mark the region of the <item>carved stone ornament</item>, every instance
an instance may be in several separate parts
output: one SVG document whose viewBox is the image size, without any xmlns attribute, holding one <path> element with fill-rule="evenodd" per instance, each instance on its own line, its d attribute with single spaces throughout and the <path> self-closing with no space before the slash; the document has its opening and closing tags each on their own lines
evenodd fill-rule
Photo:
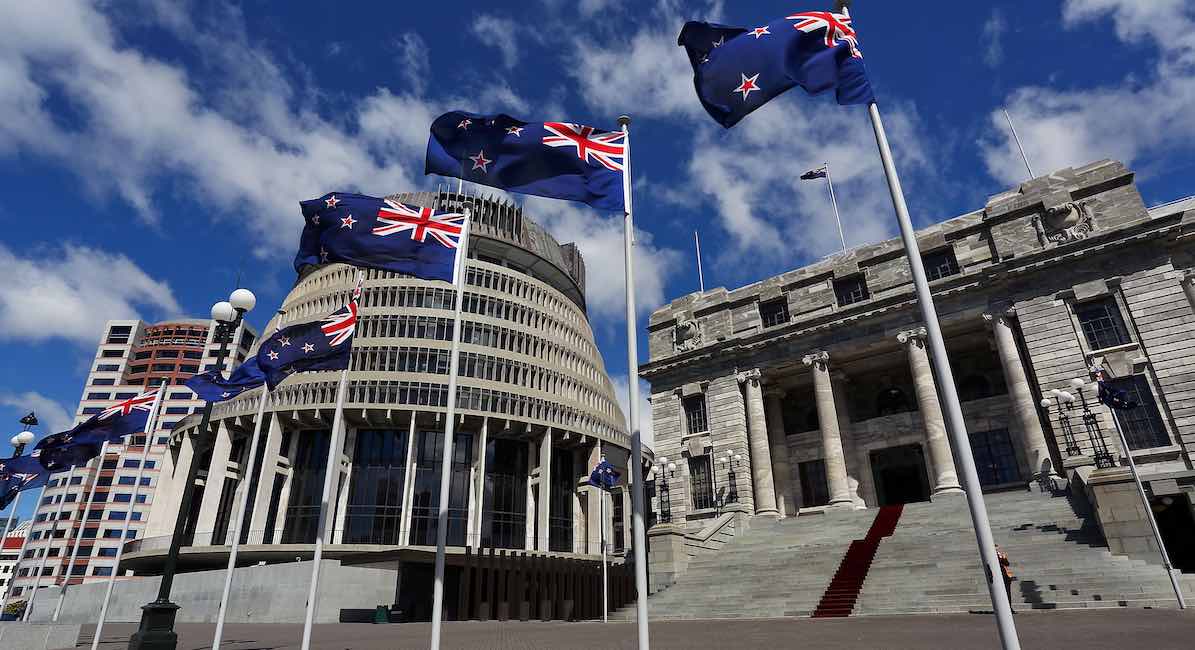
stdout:
<svg viewBox="0 0 1195 650">
<path fill-rule="evenodd" d="M 927 329 L 924 327 L 918 327 L 912 329 L 900 332 L 897 336 L 898 342 L 905 344 L 912 342 L 922 344 L 928 335 Z"/>
<path fill-rule="evenodd" d="M 1039 238 L 1043 246 L 1052 243 L 1058 245 L 1086 239 L 1094 230 L 1094 219 L 1090 208 L 1085 202 L 1072 201 L 1046 209 L 1044 215 L 1034 217 L 1033 222 Z"/>
<path fill-rule="evenodd" d="M 698 321 L 694 320 L 685 320 L 677 323 L 673 330 L 674 344 L 674 349 L 678 352 L 686 352 L 696 349 L 702 345 L 703 341 L 703 334 Z"/>
<path fill-rule="evenodd" d="M 829 359 L 829 353 L 825 351 L 816 351 L 803 356 L 803 364 L 810 367 L 816 367 L 823 370 L 828 369 Z"/>
</svg>

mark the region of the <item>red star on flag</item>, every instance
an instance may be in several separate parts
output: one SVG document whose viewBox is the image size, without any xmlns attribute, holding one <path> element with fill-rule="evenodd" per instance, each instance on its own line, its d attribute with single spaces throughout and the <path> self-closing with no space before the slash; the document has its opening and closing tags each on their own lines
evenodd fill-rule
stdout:
<svg viewBox="0 0 1195 650">
<path fill-rule="evenodd" d="M 737 92 L 742 93 L 743 100 L 746 101 L 750 93 L 754 91 L 761 90 L 756 81 L 759 75 L 758 73 L 751 77 L 747 77 L 743 72 L 741 85 L 732 92 Z"/>
<path fill-rule="evenodd" d="M 507 128 L 506 132 L 517 137 L 521 137 L 521 131 L 524 130 L 524 127 L 516 127 L 512 126 Z"/>
<path fill-rule="evenodd" d="M 468 127 L 472 124 L 471 120 L 466 118 L 459 123 L 457 127 L 459 129 L 463 129 L 467 130 Z"/>
<path fill-rule="evenodd" d="M 341 201 L 333 194 L 329 199 L 325 200 L 326 206 L 328 208 L 335 208 Z"/>
<path fill-rule="evenodd" d="M 483 174 L 488 172 L 487 166 L 494 161 L 485 158 L 484 153 L 484 149 L 474 156 L 468 158 L 474 162 L 472 170 L 476 170 L 480 168 L 482 170 Z"/>
<path fill-rule="evenodd" d="M 351 214 L 341 219 L 342 223 L 341 228 L 345 228 L 352 229 L 352 226 L 357 222 Z"/>
<path fill-rule="evenodd" d="M 767 25 L 762 27 L 758 27 L 749 32 L 752 35 L 758 40 L 760 38 L 765 35 L 771 35 L 770 29 Z"/>
</svg>

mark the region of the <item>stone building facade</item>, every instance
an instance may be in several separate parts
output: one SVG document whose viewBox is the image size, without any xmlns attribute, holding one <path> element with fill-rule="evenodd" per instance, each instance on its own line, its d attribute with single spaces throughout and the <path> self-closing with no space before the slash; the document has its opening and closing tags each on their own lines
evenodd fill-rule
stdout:
<svg viewBox="0 0 1195 650">
<path fill-rule="evenodd" d="M 1181 540 L 1195 492 L 1195 278 L 1195 199 L 1146 208 L 1130 170 L 1116 161 L 1102 161 L 1082 167 L 1063 169 L 992 197 L 982 209 L 925 228 L 916 233 L 938 309 L 976 463 L 985 490 L 1022 489 L 1034 483 L 1059 487 L 1067 480 L 1090 495 L 1114 551 L 1150 553 L 1141 507 L 1117 498 L 1126 488 L 1125 454 L 1133 454 L 1151 484 L 1154 509 L 1173 519 L 1169 534 Z M 840 252 L 811 265 L 735 290 L 720 288 L 681 297 L 653 313 L 649 326 L 650 360 L 639 371 L 650 382 L 656 455 L 664 459 L 656 468 L 658 532 L 686 535 L 689 546 L 708 540 L 729 514 L 782 517 L 926 500 L 961 491 L 904 251 L 897 239 Z M 1096 400 L 1091 366 L 1100 366 L 1143 405 L 1123 420 L 1131 449 L 1122 449 L 1109 412 Z M 666 536 L 655 535 L 652 550 L 670 548 Z"/>
</svg>

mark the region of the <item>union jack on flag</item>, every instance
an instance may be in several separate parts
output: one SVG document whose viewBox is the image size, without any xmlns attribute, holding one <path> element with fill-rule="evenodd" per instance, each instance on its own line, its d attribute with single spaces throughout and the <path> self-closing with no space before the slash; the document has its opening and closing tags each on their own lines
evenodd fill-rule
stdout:
<svg viewBox="0 0 1195 650">
<path fill-rule="evenodd" d="M 354 289 L 351 299 L 345 306 L 323 319 L 321 329 L 329 339 L 329 345 L 334 347 L 338 346 L 351 339 L 355 332 L 360 297 L 362 292 L 362 286 L 360 280 Z"/>
<path fill-rule="evenodd" d="M 787 16 L 785 19 L 799 21 L 792 26 L 797 30 L 807 33 L 812 33 L 825 29 L 825 43 L 827 48 L 834 48 L 839 41 L 847 41 L 853 58 L 863 58 L 862 54 L 858 48 L 858 39 L 856 31 L 851 27 L 852 19 L 848 15 L 817 11 L 813 12 L 803 12 Z"/>
<path fill-rule="evenodd" d="M 384 206 L 379 209 L 377 217 L 378 226 L 372 229 L 373 234 L 382 237 L 397 233 L 410 231 L 412 240 L 424 243 L 429 236 L 444 246 L 454 249 L 458 247 L 463 229 L 465 215 L 456 213 L 437 213 L 434 209 L 408 205 L 387 199 Z"/>
<path fill-rule="evenodd" d="M 97 420 L 104 420 L 118 415 L 123 416 L 128 416 L 135 410 L 150 411 L 160 389 L 144 393 L 105 409 L 97 415 Z"/>
<path fill-rule="evenodd" d="M 551 134 L 542 138 L 543 144 L 552 147 L 575 147 L 578 158 L 588 163 L 594 162 L 612 171 L 623 171 L 625 156 L 625 133 L 618 131 L 601 131 L 593 127 L 573 123 L 555 122 L 545 122 L 544 129 Z"/>
</svg>

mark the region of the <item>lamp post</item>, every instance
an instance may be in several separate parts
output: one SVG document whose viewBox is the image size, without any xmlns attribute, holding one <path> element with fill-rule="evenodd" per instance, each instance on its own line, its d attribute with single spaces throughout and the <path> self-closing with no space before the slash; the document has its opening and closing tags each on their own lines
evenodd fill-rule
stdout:
<svg viewBox="0 0 1195 650">
<path fill-rule="evenodd" d="M 737 489 L 734 468 L 742 462 L 743 458 L 741 454 L 736 450 L 727 450 L 725 455 L 718 459 L 718 463 L 724 468 L 727 473 L 727 500 L 723 503 L 719 504 L 719 508 L 725 504 L 737 501 Z M 716 472 L 710 471 L 716 476 Z M 716 480 L 715 482 L 715 491 L 716 489 Z"/>
<path fill-rule="evenodd" d="M 26 446 L 34 440 L 35 436 L 28 428 L 39 423 L 32 412 L 20 420 L 24 426 L 23 430 L 10 438 L 10 442 L 14 448 L 14 457 L 21 456 Z M 17 577 L 17 569 L 23 557 L 26 545 L 30 537 L 27 533 L 23 540 L 7 586 L 3 592 L 3 597 L 0 601 L 0 618 L 7 606 L 10 593 Z M 12 506 L 2 533 L 0 533 L 0 543 L 10 532 L 15 514 L 19 505 L 20 493 L 18 493 L 12 502 Z"/>
<path fill-rule="evenodd" d="M 660 512 L 659 519 L 660 523 L 671 523 L 670 489 L 668 479 L 674 476 L 676 468 L 675 462 L 670 462 L 667 457 L 662 456 L 657 458 L 658 462 L 655 468 L 657 474 L 660 478 L 660 487 L 658 496 L 659 508 Z"/>
<path fill-rule="evenodd" d="M 143 611 L 138 630 L 131 637 L 128 646 L 129 650 L 175 650 L 177 643 L 177 635 L 174 631 L 175 617 L 179 606 L 170 601 L 171 590 L 177 569 L 178 559 L 188 522 L 194 494 L 194 484 L 199 467 L 194 456 L 187 469 L 186 478 L 167 557 L 165 561 L 158 593 L 156 600 L 142 607 Z M 242 323 L 244 314 L 253 309 L 256 304 L 256 297 L 249 289 L 239 288 L 232 292 L 228 300 L 215 303 L 211 310 L 211 318 L 217 322 L 215 334 L 220 344 L 216 359 L 216 372 L 222 373 L 231 337 Z M 209 430 L 212 407 L 210 401 L 205 407 L 197 435 L 211 437 Z"/>
</svg>

